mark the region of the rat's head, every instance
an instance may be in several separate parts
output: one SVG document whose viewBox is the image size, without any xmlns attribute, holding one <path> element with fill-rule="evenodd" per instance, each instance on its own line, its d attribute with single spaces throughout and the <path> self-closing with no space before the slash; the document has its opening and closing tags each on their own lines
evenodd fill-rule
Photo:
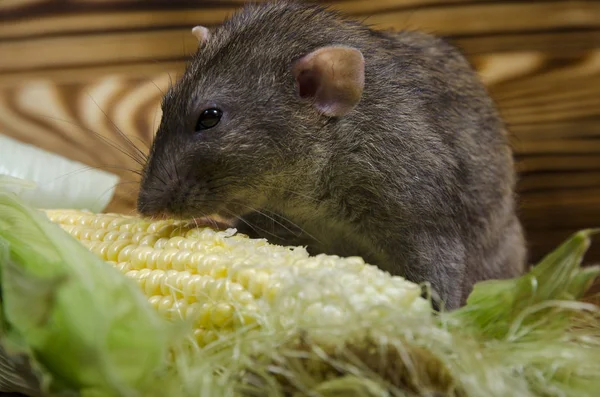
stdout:
<svg viewBox="0 0 600 397">
<path fill-rule="evenodd" d="M 364 82 L 364 58 L 360 51 L 352 47 L 330 44 L 309 19 L 321 11 L 310 7 L 276 5 L 248 7 L 213 32 L 201 26 L 191 30 L 199 41 L 199 49 L 183 76 L 168 92 L 163 99 L 162 108 L 163 115 L 144 170 L 138 201 L 138 211 L 145 216 L 164 214 L 181 218 L 192 218 L 218 214 L 228 217 L 243 214 L 261 206 L 272 197 L 272 192 L 286 183 L 290 186 L 309 184 L 330 138 L 325 127 L 330 120 L 342 118 L 355 109 L 361 98 Z M 337 22 L 332 15 L 317 14 L 333 23 Z"/>
</svg>

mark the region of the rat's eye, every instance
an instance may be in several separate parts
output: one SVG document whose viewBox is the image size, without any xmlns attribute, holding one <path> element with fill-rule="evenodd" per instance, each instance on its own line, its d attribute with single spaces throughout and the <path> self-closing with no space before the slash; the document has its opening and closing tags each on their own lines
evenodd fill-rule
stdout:
<svg viewBox="0 0 600 397">
<path fill-rule="evenodd" d="M 203 111 L 200 115 L 197 121 L 195 128 L 196 131 L 212 128 L 218 124 L 222 116 L 222 110 L 215 108 L 210 108 Z"/>
</svg>

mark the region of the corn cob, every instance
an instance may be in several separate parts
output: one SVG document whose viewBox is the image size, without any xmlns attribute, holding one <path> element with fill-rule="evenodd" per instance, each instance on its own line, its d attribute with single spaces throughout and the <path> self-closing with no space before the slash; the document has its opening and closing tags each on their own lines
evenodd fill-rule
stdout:
<svg viewBox="0 0 600 397">
<path fill-rule="evenodd" d="M 289 311 L 303 310 L 301 318 L 312 324 L 320 321 L 337 322 L 341 325 L 346 321 L 345 310 L 360 310 L 365 307 L 372 308 L 381 303 L 411 310 L 427 308 L 419 287 L 399 277 L 392 277 L 356 257 L 344 258 L 328 255 L 310 256 L 304 248 L 272 245 L 266 241 L 236 234 L 234 229 L 215 230 L 188 222 L 171 220 L 156 221 L 118 214 L 97 214 L 74 210 L 47 210 L 47 216 L 94 253 L 137 283 L 155 309 L 166 318 L 172 320 L 182 319 L 193 323 L 196 342 L 203 346 L 240 327 L 260 323 L 261 315 L 276 305 L 287 305 Z M 285 300 L 281 294 L 304 278 L 329 270 L 343 278 L 343 290 L 329 290 L 327 286 L 311 285 L 307 282 L 297 294 L 288 294 Z"/>
</svg>

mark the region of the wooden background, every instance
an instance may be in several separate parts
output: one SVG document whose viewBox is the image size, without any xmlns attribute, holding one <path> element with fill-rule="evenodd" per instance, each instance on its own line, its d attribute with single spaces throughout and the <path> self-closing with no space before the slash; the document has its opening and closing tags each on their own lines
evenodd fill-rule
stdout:
<svg viewBox="0 0 600 397">
<path fill-rule="evenodd" d="M 189 31 L 194 24 L 216 25 L 240 5 L 243 1 L 122 0 L 0 0 L 0 132 L 96 167 L 104 167 L 123 176 L 123 181 L 109 210 L 130 212 L 134 205 L 136 175 L 126 169 L 139 169 L 136 163 L 120 151 L 128 147 L 114 126 L 132 138 L 145 151 L 160 117 L 159 103 L 162 91 L 182 70 L 185 61 L 195 48 L 195 42 Z M 577 229 L 600 226 L 600 1 L 388 0 L 347 0 L 328 3 L 381 28 L 420 29 L 446 37 L 463 49 L 480 73 L 509 125 L 520 175 L 519 185 L 521 216 L 529 238 L 532 262 L 537 260 Z M 600 260 L 600 242 L 599 238 L 591 249 L 588 260 Z"/>
</svg>

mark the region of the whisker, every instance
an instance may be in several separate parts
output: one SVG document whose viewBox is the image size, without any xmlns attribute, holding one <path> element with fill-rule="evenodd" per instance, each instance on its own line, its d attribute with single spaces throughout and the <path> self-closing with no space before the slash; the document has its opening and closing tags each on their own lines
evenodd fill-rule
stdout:
<svg viewBox="0 0 600 397">
<path fill-rule="evenodd" d="M 208 185 L 207 183 L 207 188 L 210 190 L 214 190 L 219 189 L 232 184 L 234 182 L 230 181 L 222 181 L 222 183 L 218 184 Z"/>
<path fill-rule="evenodd" d="M 140 172 L 123 167 L 112 166 L 100 166 L 96 167 L 92 166 L 86 166 L 88 167 L 83 167 L 79 169 L 75 170 L 69 172 L 56 177 L 54 180 L 55 181 L 75 175 L 79 173 L 81 173 L 92 170 L 108 168 L 121 169 L 141 176 L 142 174 Z M 138 181 L 134 181 L 134 182 L 139 183 Z"/>
<path fill-rule="evenodd" d="M 120 183 L 118 183 L 108 188 L 102 193 L 98 196 L 98 200 L 99 200 L 112 191 L 116 190 L 116 187 L 119 186 Z M 113 198 L 114 200 L 114 197 Z"/>
<path fill-rule="evenodd" d="M 130 169 L 126 167 L 118 166 L 99 166 L 95 168 L 102 169 L 117 169 L 133 173 L 139 176 L 143 176 L 143 174 L 141 171 Z"/>
<path fill-rule="evenodd" d="M 266 184 L 262 185 L 269 189 L 278 190 L 298 196 L 312 201 L 316 203 L 320 203 L 320 200 L 314 197 L 312 197 L 306 194 L 298 192 L 282 186 L 278 186 Z"/>
<path fill-rule="evenodd" d="M 121 181 L 117 183 L 116 182 L 116 186 L 121 185 L 133 184 L 137 184 L 140 182 L 136 181 Z"/>
<path fill-rule="evenodd" d="M 67 120 L 59 118 L 52 116 L 42 114 L 41 117 L 52 119 L 56 121 L 67 123 L 79 128 L 84 131 L 92 133 L 108 145 L 126 156 L 130 158 L 140 165 L 143 165 L 143 162 L 140 162 L 140 160 L 132 154 L 127 151 L 119 146 L 119 145 L 108 138 L 97 132 L 89 128 L 80 125 L 80 124 Z"/>
<path fill-rule="evenodd" d="M 156 127 L 156 121 L 158 113 L 158 111 L 160 107 L 160 105 L 157 105 L 155 109 L 154 114 L 152 126 L 152 130 L 151 133 L 153 137 L 155 135 Z"/>
<path fill-rule="evenodd" d="M 261 210 L 255 208 L 242 203 L 236 201 L 235 204 L 240 205 L 251 210 L 251 211 L 255 212 L 264 216 L 275 223 L 280 225 L 281 226 L 289 232 L 297 236 L 299 236 L 299 235 L 282 223 L 278 221 L 272 216 L 269 215 Z M 293 225 L 295 226 L 302 230 L 298 225 Z M 276 213 L 272 212 L 271 213 L 275 215 L 275 214 Z M 294 222 L 288 221 L 292 224 Z"/>
<path fill-rule="evenodd" d="M 136 135 L 132 135 L 134 136 L 132 137 L 136 139 L 141 143 L 149 150 L 150 150 L 150 144 L 140 137 Z M 147 154 L 144 154 L 145 159 L 147 159 Z"/>
<path fill-rule="evenodd" d="M 86 92 L 89 97 L 103 114 L 112 125 L 122 138 L 131 145 L 133 149 L 137 152 L 137 154 L 141 156 L 139 159 L 141 159 L 141 163 L 145 162 L 146 157 L 144 153 L 135 145 L 131 139 L 127 137 L 127 135 L 122 132 L 114 122 L 108 115 L 99 105 L 90 94 L 86 91 Z"/>
<path fill-rule="evenodd" d="M 127 215 L 132 216 L 138 215 L 137 209 L 134 208 L 127 211 Z"/>
<path fill-rule="evenodd" d="M 220 228 L 219 227 L 217 223 L 214 219 L 202 212 L 201 211 L 202 219 L 203 219 L 207 221 L 211 226 L 212 228 L 216 230 Z M 198 223 L 197 218 L 193 218 L 193 220 L 197 228 L 201 227 L 200 226 Z"/>
<path fill-rule="evenodd" d="M 165 194 L 165 190 L 160 189 L 152 187 L 148 187 L 150 188 L 146 188 L 146 190 L 158 193 L 160 195 Z"/>
<path fill-rule="evenodd" d="M 151 82 L 163 96 L 166 94 L 155 82 L 154 80 L 150 79 Z"/>
<path fill-rule="evenodd" d="M 181 179 L 179 175 L 178 168 L 178 163 L 174 161 L 173 162 L 173 169 L 176 177 L 178 181 L 181 181 Z"/>
<path fill-rule="evenodd" d="M 184 56 L 188 56 L 190 54 L 186 54 L 185 37 L 182 33 L 181 37 L 182 41 L 182 46 L 183 54 Z"/>
<path fill-rule="evenodd" d="M 258 230 L 257 229 L 265 233 L 274 237 L 274 238 L 278 238 L 278 236 L 271 232 L 270 232 L 250 223 L 243 218 L 228 210 L 229 209 L 224 209 L 224 211 L 228 213 L 235 218 L 239 220 L 247 225 L 256 232 Z"/>
<path fill-rule="evenodd" d="M 168 184 L 158 175 L 153 176 L 160 182 L 164 185 L 166 186 Z"/>
<path fill-rule="evenodd" d="M 162 157 L 154 157 L 153 160 L 157 165 L 159 167 L 160 167 L 168 179 L 173 179 L 173 178 L 167 167 L 161 158 Z M 159 180 L 162 184 L 167 185 L 167 184 L 156 172 L 154 176 L 154 177 Z"/>
<path fill-rule="evenodd" d="M 288 218 L 278 213 L 265 209 L 259 210 L 250 206 L 243 204 L 244 203 L 234 202 L 264 216 L 283 227 L 286 230 L 295 236 L 299 237 L 304 234 L 313 240 L 318 243 L 322 243 L 322 241 Z M 291 230 L 284 224 L 275 219 L 275 217 L 269 215 L 265 212 L 268 212 L 275 216 L 282 218 L 300 231 L 300 235 Z"/>
<path fill-rule="evenodd" d="M 169 179 L 174 179 L 172 174 L 167 166 L 166 162 L 165 162 L 166 160 L 159 157 L 158 158 L 158 163 L 163 169 L 163 170 Z"/>
<path fill-rule="evenodd" d="M 281 214 L 265 209 L 258 209 L 237 200 L 232 202 L 264 216 L 274 223 L 279 225 L 293 235 L 299 237 L 302 233 L 317 242 L 321 243 L 321 241 L 303 228 L 302 227 Z M 233 183 L 234 182 L 227 177 L 206 180 L 207 188 L 213 191 L 217 189 L 222 188 Z M 293 226 L 297 228 L 300 232 L 299 234 L 274 217 L 279 217 Z M 260 228 L 262 231 L 266 232 L 270 235 L 277 237 L 277 235 Z M 315 198 L 303 195 L 308 199 L 318 202 Z M 292 193 L 302 196 L 304 196 L 298 192 L 289 191 Z M 256 232 L 256 228 L 251 225 L 247 225 L 253 228 Z M 248 224 L 248 222 L 244 219 L 242 221 Z M 227 212 L 234 215 L 231 211 Z"/>
</svg>

